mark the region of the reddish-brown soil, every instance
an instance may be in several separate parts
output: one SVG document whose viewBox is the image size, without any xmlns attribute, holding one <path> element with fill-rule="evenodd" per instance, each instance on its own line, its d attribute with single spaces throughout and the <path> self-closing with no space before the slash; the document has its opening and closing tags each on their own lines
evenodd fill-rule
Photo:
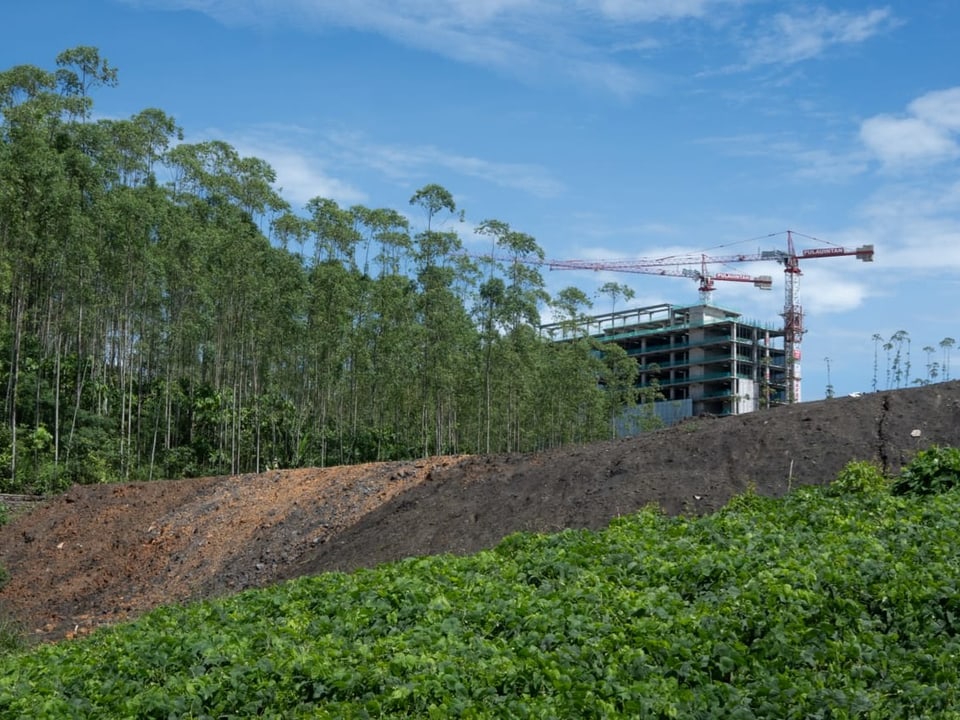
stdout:
<svg viewBox="0 0 960 720">
<path fill-rule="evenodd" d="M 529 454 L 454 457 L 321 469 L 280 470 L 251 475 L 116 485 L 75 486 L 0 529 L 0 561 L 11 577 L 0 593 L 0 602 L 39 640 L 57 640 L 134 617 L 157 606 L 225 594 L 298 576 L 333 570 L 347 571 L 405 557 L 444 553 L 467 554 L 493 545 L 515 531 L 552 532 L 567 528 L 602 528 L 613 518 L 654 502 L 670 515 L 710 513 L 750 486 L 765 495 L 779 496 L 797 485 L 828 482 L 850 460 L 874 460 L 893 473 L 918 450 L 934 444 L 960 445 L 960 381 L 922 387 L 813 402 L 730 418 L 700 418 L 638 437 Z"/>
</svg>

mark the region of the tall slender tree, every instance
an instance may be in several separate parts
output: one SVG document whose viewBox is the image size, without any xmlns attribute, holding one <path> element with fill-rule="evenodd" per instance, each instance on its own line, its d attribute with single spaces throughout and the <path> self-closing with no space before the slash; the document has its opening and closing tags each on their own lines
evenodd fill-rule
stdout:
<svg viewBox="0 0 960 720">
<path fill-rule="evenodd" d="M 885 341 L 880 334 L 876 333 L 872 337 L 874 344 L 873 378 L 872 379 L 872 389 L 875 393 L 878 389 L 878 353 L 880 345 Z"/>
<path fill-rule="evenodd" d="M 941 367 L 944 380 L 950 380 L 950 356 L 952 348 L 956 345 L 956 340 L 951 337 L 944 337 L 939 343 L 939 345 L 943 351 L 943 358 Z"/>
</svg>

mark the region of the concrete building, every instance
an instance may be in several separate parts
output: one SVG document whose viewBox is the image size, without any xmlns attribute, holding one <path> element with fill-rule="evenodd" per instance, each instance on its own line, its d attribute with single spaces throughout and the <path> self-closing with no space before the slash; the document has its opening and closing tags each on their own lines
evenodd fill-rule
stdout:
<svg viewBox="0 0 960 720">
<path fill-rule="evenodd" d="M 559 341 L 589 335 L 602 342 L 611 342 L 621 346 L 639 365 L 639 387 L 650 387 L 657 383 L 664 398 L 657 413 L 669 423 L 690 415 L 735 415 L 786 402 L 787 396 L 786 356 L 783 343 L 784 329 L 744 319 L 740 313 L 710 305 L 679 306 L 661 304 L 588 317 L 577 323 L 557 323 L 541 326 L 541 332 Z"/>
</svg>

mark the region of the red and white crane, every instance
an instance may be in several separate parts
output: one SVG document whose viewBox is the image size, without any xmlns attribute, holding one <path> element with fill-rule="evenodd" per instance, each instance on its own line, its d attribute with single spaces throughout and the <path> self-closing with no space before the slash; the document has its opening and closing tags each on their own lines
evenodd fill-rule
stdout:
<svg viewBox="0 0 960 720">
<path fill-rule="evenodd" d="M 762 251 L 756 254 L 741 254 L 722 257 L 709 257 L 703 262 L 731 263 L 736 262 L 775 261 L 784 265 L 785 281 L 785 300 L 782 315 L 784 322 L 784 346 L 786 358 L 787 403 L 800 402 L 801 368 L 800 370 L 802 336 L 806 331 L 799 295 L 799 278 L 802 274 L 799 261 L 831 257 L 852 256 L 861 261 L 872 262 L 874 257 L 874 245 L 866 244 L 856 248 L 849 248 L 833 245 L 827 245 L 796 251 L 793 240 L 794 232 L 787 230 L 787 251 L 775 250 Z"/>
<path fill-rule="evenodd" d="M 693 255 L 677 255 L 659 258 L 611 260 L 550 260 L 513 258 L 512 260 L 560 270 L 588 270 L 622 272 L 689 278 L 698 280 L 701 302 L 709 305 L 716 280 L 751 283 L 760 289 L 768 290 L 772 289 L 772 278 L 768 275 L 755 276 L 726 272 L 708 273 L 707 264 L 728 264 L 744 262 L 775 261 L 785 266 L 785 300 L 782 315 L 784 322 L 784 347 L 786 359 L 787 403 L 800 402 L 801 372 L 800 368 L 802 335 L 806 332 L 799 297 L 800 260 L 853 256 L 864 262 L 873 262 L 875 246 L 868 244 L 855 248 L 827 245 L 796 251 L 793 240 L 794 232 L 787 230 L 787 250 L 772 250 L 723 256 Z M 699 271 L 690 267 L 699 264 Z M 775 233 L 766 237 L 773 237 L 781 233 Z"/>
<path fill-rule="evenodd" d="M 699 259 L 700 270 L 684 267 L 695 263 L 697 259 L 689 257 L 677 259 L 671 258 L 642 259 L 607 261 L 567 260 L 544 260 L 541 264 L 552 270 L 588 269 L 598 271 L 605 270 L 673 277 L 682 277 L 696 280 L 699 284 L 700 301 L 704 304 L 709 304 L 712 299 L 712 293 L 715 289 L 715 281 L 723 281 L 749 283 L 762 290 L 772 290 L 772 277 L 768 275 L 752 276 L 746 274 L 727 272 L 708 273 L 706 264 L 717 260 L 702 254 Z"/>
<path fill-rule="evenodd" d="M 693 279 L 699 283 L 700 300 L 704 304 L 709 304 L 712 299 L 712 292 L 716 289 L 715 281 L 749 283 L 762 290 L 772 290 L 772 277 L 768 275 L 753 276 L 746 274 L 731 272 L 708 272 L 706 264 L 724 262 L 720 259 L 701 254 L 697 256 L 676 256 L 656 258 L 640 258 L 617 260 L 563 260 L 545 259 L 529 256 L 500 257 L 488 254 L 472 256 L 486 261 L 495 260 L 508 263 L 516 262 L 547 268 L 551 270 L 587 270 L 621 272 Z M 699 270 L 690 266 L 699 265 Z"/>
</svg>

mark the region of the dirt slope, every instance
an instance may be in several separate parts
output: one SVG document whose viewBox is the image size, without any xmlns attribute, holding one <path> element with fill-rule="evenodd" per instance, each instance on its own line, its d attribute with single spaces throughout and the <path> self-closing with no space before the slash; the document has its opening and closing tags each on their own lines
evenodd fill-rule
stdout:
<svg viewBox="0 0 960 720">
<path fill-rule="evenodd" d="M 699 514 L 714 511 L 751 485 L 763 494 L 778 495 L 797 485 L 828 481 L 851 459 L 875 460 L 894 472 L 918 450 L 933 444 L 960 445 L 960 381 L 930 386 L 808 403 L 732 418 L 700 418 L 640 437 L 526 455 L 447 457 L 411 462 L 270 472 L 254 475 L 104 486 L 76 486 L 0 530 L 0 563 L 11 573 L 0 599 L 40 640 L 56 640 L 129 618 L 160 605 L 262 586 L 302 574 L 357 568 L 414 555 L 472 552 L 495 544 L 514 531 L 556 531 L 566 527 L 602 528 L 612 518 L 655 502 L 669 513 Z"/>
</svg>

